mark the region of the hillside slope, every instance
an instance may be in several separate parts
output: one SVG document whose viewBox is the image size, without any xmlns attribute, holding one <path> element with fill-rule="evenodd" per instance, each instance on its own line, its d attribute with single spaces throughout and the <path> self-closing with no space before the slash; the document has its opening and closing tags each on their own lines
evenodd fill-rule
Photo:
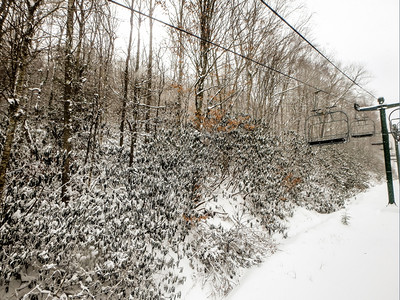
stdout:
<svg viewBox="0 0 400 300">
<path fill-rule="evenodd" d="M 339 299 L 343 300 L 358 299 L 370 300 L 379 299 L 394 300 L 399 299 L 399 208 L 395 206 L 387 206 L 386 184 L 380 184 L 358 195 L 350 200 L 346 210 L 341 210 L 328 215 L 323 215 L 300 208 L 295 212 L 294 216 L 290 221 L 288 239 L 282 241 L 278 251 L 263 264 L 250 270 L 242 280 L 239 286 L 229 294 L 228 300 L 247 299 L 256 300 L 267 299 L 281 300 L 288 299 Z M 348 225 L 344 225 L 342 221 L 345 215 L 349 217 Z M 193 294 L 187 300 L 202 299 Z"/>
</svg>

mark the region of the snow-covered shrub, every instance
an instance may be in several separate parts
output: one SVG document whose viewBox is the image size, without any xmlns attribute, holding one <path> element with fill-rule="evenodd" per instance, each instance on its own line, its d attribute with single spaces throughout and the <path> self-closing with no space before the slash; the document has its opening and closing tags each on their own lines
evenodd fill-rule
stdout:
<svg viewBox="0 0 400 300">
<path fill-rule="evenodd" d="M 291 166 L 294 164 L 285 157 L 286 154 L 283 143 L 275 136 L 271 135 L 263 129 L 249 130 L 243 128 L 239 128 L 235 131 L 214 134 L 211 143 L 217 147 L 217 151 L 223 159 L 219 164 L 221 165 L 221 174 L 226 174 L 225 177 L 230 181 L 230 185 L 236 187 L 238 191 L 246 201 L 245 207 L 251 214 L 260 218 L 262 225 L 266 228 L 269 233 L 282 232 L 286 229 L 284 223 L 286 217 L 291 214 L 292 210 L 291 196 L 295 196 L 297 186 L 301 181 L 293 172 Z"/>
<path fill-rule="evenodd" d="M 342 214 L 341 219 L 341 221 L 343 225 L 348 225 L 350 224 L 350 220 L 351 218 L 347 211 L 346 211 Z"/>
<path fill-rule="evenodd" d="M 50 121 L 43 129 L 30 130 L 32 145 L 24 142 L 24 134 L 20 132 L 13 158 L 0 223 L 0 286 L 8 287 L 13 280 L 25 284 L 20 293 L 42 294 L 51 297 L 68 296 L 73 299 L 93 297 L 97 299 L 149 299 L 180 298 L 179 290 L 176 286 L 185 281 L 176 270 L 181 268 L 180 261 L 187 256 L 201 276 L 213 283 L 217 293 L 226 294 L 236 282 L 240 269 L 256 264 L 273 249 L 270 236 L 275 233 L 285 233 L 285 219 L 291 215 L 294 206 L 299 205 L 322 212 L 331 212 L 342 206 L 349 195 L 365 187 L 368 177 L 367 171 L 348 149 L 337 147 L 310 147 L 295 133 L 286 133 L 278 137 L 260 127 L 247 127 L 241 123 L 222 120 L 221 130 L 201 131 L 194 128 L 160 130 L 149 142 L 138 145 L 132 167 L 128 167 L 129 151 L 116 145 L 111 138 L 93 151 L 90 160 L 85 164 L 85 147 L 83 141 L 72 153 L 70 203 L 61 203 L 59 199 L 61 178 L 60 127 Z M 250 226 L 238 223 L 230 228 L 209 225 L 215 213 L 208 204 L 213 198 L 213 191 L 226 187 L 244 199 L 242 209 L 259 221 L 264 231 L 263 235 Z"/>
<path fill-rule="evenodd" d="M 339 146 L 332 146 L 328 147 L 321 147 L 313 148 L 309 156 L 311 163 L 309 163 L 305 173 L 306 177 L 305 181 L 309 187 L 303 194 L 308 201 L 306 201 L 306 206 L 319 212 L 324 213 L 329 213 L 343 207 L 346 199 L 352 196 L 355 192 L 359 192 L 367 188 L 370 177 L 368 170 L 360 163 L 363 157 L 351 155 L 353 154 Z"/>
<path fill-rule="evenodd" d="M 173 195 L 151 197 L 127 191 L 125 181 L 136 180 L 134 171 L 120 172 L 116 170 L 107 170 L 110 176 L 122 176 L 119 184 L 105 189 L 95 186 L 84 195 L 67 204 L 60 204 L 55 201 L 44 199 L 29 212 L 14 214 L 15 221 L 2 227 L 0 233 L 3 243 L 1 252 L 3 284 L 11 281 L 20 279 L 30 266 L 39 273 L 32 281 L 33 287 L 37 285 L 43 290 L 49 291 L 52 296 L 67 295 L 73 299 L 92 296 L 97 299 L 107 298 L 118 299 L 133 297 L 133 299 L 160 299 L 162 295 L 173 295 L 175 283 L 167 284 L 168 270 L 173 270 L 179 260 L 171 260 L 170 248 L 183 238 L 176 232 L 177 223 L 182 222 L 182 211 L 175 205 L 156 210 L 157 200 L 168 201 Z M 143 185 L 149 184 L 146 177 Z M 157 286 L 163 282 L 163 289 Z M 9 257 L 7 253 L 15 253 Z"/>
<path fill-rule="evenodd" d="M 227 229 L 220 226 L 211 225 L 205 222 L 201 222 L 193 232 L 192 241 L 188 246 L 189 249 L 188 254 L 194 267 L 198 273 L 197 277 L 204 282 L 210 283 L 213 297 L 222 297 L 227 295 L 238 282 L 241 270 L 261 263 L 267 255 L 271 254 L 276 249 L 270 237 L 261 232 L 258 232 L 241 224 L 237 224 Z"/>
</svg>

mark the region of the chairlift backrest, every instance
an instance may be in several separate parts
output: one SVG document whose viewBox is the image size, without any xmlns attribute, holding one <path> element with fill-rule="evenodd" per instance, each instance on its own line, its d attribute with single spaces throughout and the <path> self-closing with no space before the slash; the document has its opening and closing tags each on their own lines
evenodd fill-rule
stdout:
<svg viewBox="0 0 400 300">
<path fill-rule="evenodd" d="M 346 143 L 349 139 L 349 125 L 348 118 L 347 114 L 342 111 L 331 111 L 323 112 L 319 111 L 312 115 L 307 119 L 306 126 L 306 134 L 307 142 L 311 145 L 319 145 Z"/>
</svg>

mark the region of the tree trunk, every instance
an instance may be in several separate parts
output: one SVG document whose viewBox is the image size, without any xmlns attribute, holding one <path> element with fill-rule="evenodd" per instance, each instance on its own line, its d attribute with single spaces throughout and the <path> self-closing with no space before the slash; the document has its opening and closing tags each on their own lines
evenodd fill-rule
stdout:
<svg viewBox="0 0 400 300">
<path fill-rule="evenodd" d="M 22 42 L 17 56 L 19 60 L 14 81 L 11 90 L 13 90 L 13 94 L 11 99 L 9 99 L 8 122 L 6 137 L 0 164 L 0 205 L 2 205 L 6 181 L 6 176 L 16 129 L 23 112 L 20 108 L 20 104 L 24 95 L 24 84 L 26 77 L 29 54 L 31 45 L 31 41 L 35 33 L 36 25 L 34 21 L 35 12 L 36 12 L 41 4 L 42 0 L 38 0 L 31 5 L 27 2 L 27 11 L 26 28 L 21 28 Z"/>
<path fill-rule="evenodd" d="M 134 13 L 132 9 L 130 16 L 130 29 L 128 45 L 126 61 L 125 60 L 125 65 L 123 83 L 123 92 L 122 111 L 121 115 L 120 134 L 120 147 L 124 146 L 123 145 L 124 135 L 124 131 L 126 116 L 126 109 L 128 101 L 128 97 L 129 75 L 129 65 L 131 57 L 132 40 L 133 30 L 133 19 Z M 133 9 L 134 1 L 135 0 L 132 0 L 131 2 L 131 6 Z"/>
<path fill-rule="evenodd" d="M 3 30 L 3 26 L 8 14 L 11 1 L 12 0 L 3 0 L 0 7 L 0 43 L 2 43 L 2 37 L 4 32 Z"/>
<path fill-rule="evenodd" d="M 178 57 L 178 71 L 177 86 L 178 90 L 177 94 L 176 113 L 176 121 L 178 126 L 181 124 L 182 120 L 182 110 L 183 88 L 183 84 L 184 62 L 184 51 L 183 36 L 183 32 L 179 31 L 178 36 L 179 36 Z M 178 26 L 179 28 L 183 28 L 183 16 L 184 10 L 185 0 L 181 0 L 180 2 L 179 15 Z"/>
<path fill-rule="evenodd" d="M 149 19 L 150 32 L 149 33 L 149 53 L 148 57 L 147 78 L 147 92 L 146 99 L 145 118 L 145 122 L 146 142 L 148 139 L 147 135 L 148 135 L 150 131 L 150 106 L 152 102 L 152 78 L 153 56 L 153 20 Z M 150 0 L 150 8 L 149 13 L 150 17 L 152 17 L 154 9 L 153 4 L 153 0 Z"/>
<path fill-rule="evenodd" d="M 200 36 L 201 38 L 200 43 L 200 47 L 199 60 L 197 68 L 198 78 L 196 86 L 195 105 L 195 116 L 199 126 L 201 126 L 203 115 L 202 109 L 204 100 L 204 88 L 209 66 L 209 57 L 210 45 L 207 41 L 211 40 L 211 31 L 212 33 L 211 22 L 213 18 L 215 4 L 216 0 L 199 0 L 199 6 Z"/>
<path fill-rule="evenodd" d="M 62 140 L 63 150 L 62 182 L 62 201 L 67 202 L 71 199 L 68 190 L 70 183 L 70 157 L 72 148 L 71 141 L 71 104 L 73 96 L 73 55 L 72 51 L 73 43 L 73 28 L 75 4 L 75 0 L 68 0 L 67 20 L 66 29 L 66 38 L 64 68 L 64 96 L 63 98 L 64 102 L 63 109 L 64 107 L 63 130 L 63 136 Z"/>
<path fill-rule="evenodd" d="M 141 37 L 140 32 L 142 19 L 139 15 L 138 21 L 137 36 L 137 43 L 136 60 L 134 74 L 133 91 L 133 95 L 134 99 L 132 115 L 133 121 L 129 123 L 130 127 L 131 142 L 130 149 L 130 155 L 129 166 L 132 166 L 133 160 L 134 149 L 136 145 L 137 139 L 137 129 L 138 109 L 138 105 L 140 101 L 140 96 L 139 94 L 140 90 L 138 84 L 139 84 L 138 75 L 139 70 L 140 66 L 140 55 Z M 141 8 L 139 5 L 139 11 Z"/>
</svg>

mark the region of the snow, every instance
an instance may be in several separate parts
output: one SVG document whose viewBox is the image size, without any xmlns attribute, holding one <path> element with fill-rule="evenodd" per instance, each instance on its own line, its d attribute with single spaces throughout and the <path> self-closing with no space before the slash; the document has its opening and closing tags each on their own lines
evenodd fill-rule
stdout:
<svg viewBox="0 0 400 300">
<path fill-rule="evenodd" d="M 19 103 L 19 99 L 12 98 L 8 98 L 7 100 L 10 105 L 18 105 Z"/>
<path fill-rule="evenodd" d="M 355 299 L 372 300 L 378 299 L 393 300 L 399 299 L 399 208 L 393 205 L 387 206 L 387 199 L 386 184 L 380 184 L 349 200 L 346 209 L 330 214 L 321 214 L 298 207 L 289 223 L 288 238 L 280 241 L 277 252 L 270 257 L 260 266 L 250 269 L 241 279 L 240 284 L 225 298 L 229 300 L 238 300 L 247 299 L 251 300 L 272 299 L 276 300 L 295 299 L 351 300 Z M 197 283 L 186 295 L 185 300 L 202 300 L 207 299 L 206 293 Z M 348 220 L 348 225 L 342 224 L 345 216 Z"/>
</svg>

